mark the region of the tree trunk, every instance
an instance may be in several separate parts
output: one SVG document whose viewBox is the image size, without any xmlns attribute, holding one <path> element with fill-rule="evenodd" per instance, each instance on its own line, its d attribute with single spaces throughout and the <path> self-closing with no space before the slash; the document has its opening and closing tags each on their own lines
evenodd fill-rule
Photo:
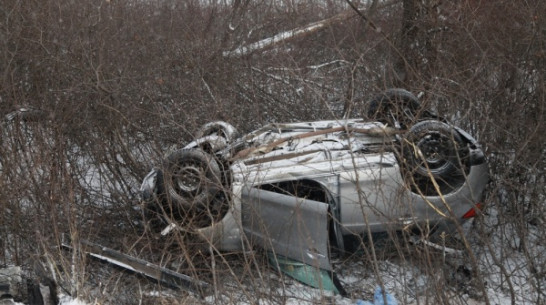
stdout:
<svg viewBox="0 0 546 305">
<path fill-rule="evenodd" d="M 416 21 L 418 16 L 419 8 L 421 4 L 419 0 L 403 0 L 403 9 L 402 24 L 399 41 L 396 52 L 396 60 L 394 66 L 394 78 L 393 82 L 395 87 L 406 87 L 408 83 L 413 77 L 416 58 L 418 54 L 415 54 L 413 46 L 417 39 L 418 29 L 416 25 Z"/>
</svg>

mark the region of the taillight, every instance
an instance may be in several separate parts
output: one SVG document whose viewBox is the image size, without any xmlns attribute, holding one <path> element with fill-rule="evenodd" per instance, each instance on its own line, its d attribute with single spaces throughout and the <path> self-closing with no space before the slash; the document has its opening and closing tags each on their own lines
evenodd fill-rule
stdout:
<svg viewBox="0 0 546 305">
<path fill-rule="evenodd" d="M 481 203 L 477 203 L 477 204 L 465 213 L 462 217 L 464 219 L 472 218 L 476 216 L 478 210 L 482 210 L 483 204 Z"/>
</svg>

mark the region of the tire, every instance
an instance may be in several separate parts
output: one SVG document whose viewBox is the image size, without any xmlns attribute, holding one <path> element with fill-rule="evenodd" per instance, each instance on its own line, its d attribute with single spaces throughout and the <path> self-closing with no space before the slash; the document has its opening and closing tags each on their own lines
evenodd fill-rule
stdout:
<svg viewBox="0 0 546 305">
<path fill-rule="evenodd" d="M 226 122 L 222 121 L 215 121 L 206 124 L 202 126 L 196 134 L 196 139 L 203 137 L 211 135 L 215 133 L 219 136 L 225 138 L 226 142 L 230 143 L 237 138 L 239 134 L 236 128 L 230 124 Z"/>
<path fill-rule="evenodd" d="M 415 124 L 407 133 L 402 140 L 402 147 L 406 170 L 411 176 L 413 182 L 411 186 L 427 195 L 438 195 L 438 191 L 434 185 L 434 181 L 438 185 L 441 193 L 448 193 L 460 187 L 465 181 L 464 174 L 466 169 L 464 151 L 466 144 L 462 138 L 452 127 L 445 123 L 439 121 L 427 120 Z"/>
<path fill-rule="evenodd" d="M 368 105 L 367 112 L 368 118 L 376 120 L 396 128 L 399 123 L 401 128 L 405 129 L 409 127 L 412 123 L 416 121 L 416 117 L 421 107 L 421 105 L 416 96 L 404 89 L 395 88 L 393 89 L 389 89 L 374 98 Z"/>
<path fill-rule="evenodd" d="M 163 180 L 165 197 L 163 201 L 168 202 L 168 208 L 173 213 L 177 215 L 184 215 L 195 212 L 207 210 L 209 205 L 220 191 L 222 187 L 221 170 L 216 160 L 210 155 L 200 149 L 180 149 L 170 154 L 163 162 Z"/>
</svg>

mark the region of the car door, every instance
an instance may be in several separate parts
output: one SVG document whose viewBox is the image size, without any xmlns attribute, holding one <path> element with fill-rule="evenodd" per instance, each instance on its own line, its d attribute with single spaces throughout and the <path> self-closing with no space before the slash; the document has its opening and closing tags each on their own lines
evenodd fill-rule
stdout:
<svg viewBox="0 0 546 305">
<path fill-rule="evenodd" d="M 253 245 L 274 253 L 276 255 L 296 260 L 311 266 L 330 271 L 332 267 L 329 260 L 328 243 L 328 207 L 327 203 L 297 197 L 248 186 L 243 188 L 241 196 L 242 202 L 241 210 L 243 231 L 249 242 Z"/>
</svg>

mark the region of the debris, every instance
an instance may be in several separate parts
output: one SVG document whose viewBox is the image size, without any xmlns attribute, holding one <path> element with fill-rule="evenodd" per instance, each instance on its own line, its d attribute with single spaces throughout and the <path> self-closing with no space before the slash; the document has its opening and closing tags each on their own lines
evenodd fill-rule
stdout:
<svg viewBox="0 0 546 305">
<path fill-rule="evenodd" d="M 410 242 L 416 245 L 422 244 L 423 245 L 440 251 L 447 255 L 450 255 L 458 257 L 463 257 L 465 253 L 465 251 L 452 248 L 444 245 L 440 245 L 438 244 L 425 239 L 414 236 L 414 237 L 410 238 Z"/>
<path fill-rule="evenodd" d="M 4 116 L 4 120 L 8 122 L 18 120 L 26 122 L 37 122 L 42 121 L 49 118 L 49 114 L 45 111 L 38 109 L 29 108 L 25 107 L 21 107 L 9 113 Z"/>
<path fill-rule="evenodd" d="M 17 266 L 11 266 L 0 269 L 0 297 L 7 296 L 17 296 L 22 294 L 22 272 L 21 267 Z"/>
<path fill-rule="evenodd" d="M 19 266 L 11 266 L 0 269 L 0 305 L 23 305 L 18 302 L 26 302 L 23 304 L 38 305 L 54 305 L 53 298 L 48 287 L 44 285 L 38 280 L 28 278 L 23 272 L 22 268 Z"/>
<path fill-rule="evenodd" d="M 356 305 L 398 305 L 398 303 L 394 297 L 395 296 L 393 296 L 387 292 L 383 293 L 383 291 L 381 287 L 377 287 L 374 294 L 374 299 L 373 303 L 368 301 L 358 300 L 357 299 Z"/>
<path fill-rule="evenodd" d="M 0 305 L 23 305 L 23 303 L 18 303 L 14 301 L 14 299 L 8 296 L 4 297 L 3 295 L 1 298 L 0 296 Z"/>
<path fill-rule="evenodd" d="M 136 272 L 158 281 L 171 287 L 182 289 L 196 294 L 202 296 L 210 294 L 210 288 L 208 283 L 195 279 L 187 275 L 181 274 L 174 271 L 122 253 L 106 247 L 84 240 L 80 240 L 84 250 L 89 255 L 130 271 Z M 68 237 L 63 234 L 63 239 L 62 246 L 68 249 L 72 249 L 71 243 Z"/>
<path fill-rule="evenodd" d="M 317 268 L 304 263 L 277 255 L 276 257 L 273 253 L 268 252 L 268 258 L 269 262 L 274 268 L 308 286 L 321 289 L 326 291 L 330 291 L 343 296 L 348 295 L 333 272 Z"/>
</svg>

